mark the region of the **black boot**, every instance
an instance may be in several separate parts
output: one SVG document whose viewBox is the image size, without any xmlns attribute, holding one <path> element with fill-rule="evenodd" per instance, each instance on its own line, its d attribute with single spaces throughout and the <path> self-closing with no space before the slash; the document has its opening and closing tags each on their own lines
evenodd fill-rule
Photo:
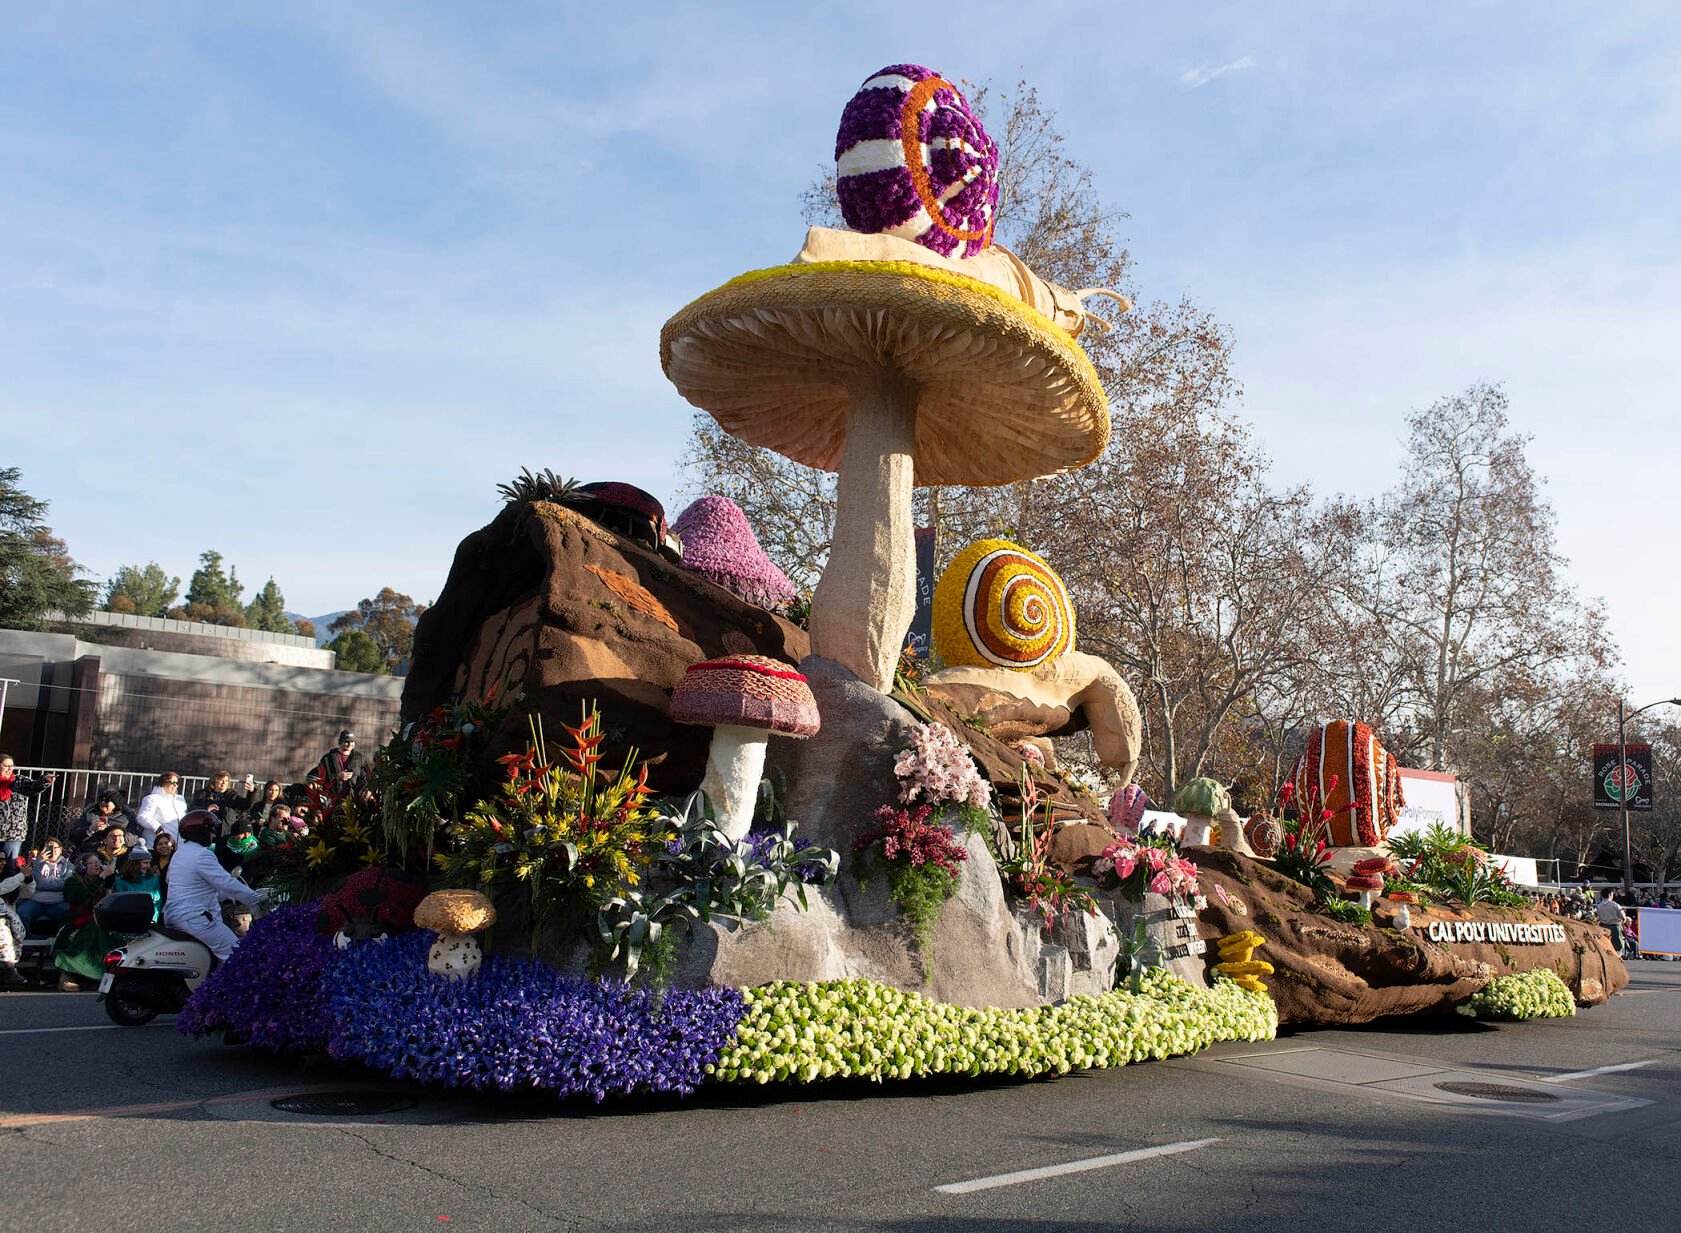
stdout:
<svg viewBox="0 0 1681 1233">
<path fill-rule="evenodd" d="M 28 982 L 17 970 L 14 964 L 0 965 L 0 988 L 18 988 L 25 987 Z"/>
</svg>

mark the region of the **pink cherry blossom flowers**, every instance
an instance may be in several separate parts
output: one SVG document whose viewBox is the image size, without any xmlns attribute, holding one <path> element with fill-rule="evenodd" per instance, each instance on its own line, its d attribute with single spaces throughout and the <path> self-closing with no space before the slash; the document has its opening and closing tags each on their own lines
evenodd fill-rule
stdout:
<svg viewBox="0 0 1681 1233">
<path fill-rule="evenodd" d="M 966 749 L 954 733 L 942 724 L 932 723 L 918 727 L 911 746 L 898 754 L 893 771 L 900 781 L 900 801 L 906 804 L 919 802 L 935 807 L 948 802 L 974 809 L 985 809 L 990 801 L 990 788 L 977 770 Z"/>
</svg>

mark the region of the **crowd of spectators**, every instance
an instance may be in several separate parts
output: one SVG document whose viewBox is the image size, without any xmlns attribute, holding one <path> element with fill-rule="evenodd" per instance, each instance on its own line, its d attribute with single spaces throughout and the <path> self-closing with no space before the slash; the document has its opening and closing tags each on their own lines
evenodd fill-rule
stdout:
<svg viewBox="0 0 1681 1233">
<path fill-rule="evenodd" d="M 13 758 L 0 759 L 0 988 L 25 983 L 16 966 L 28 937 L 52 936 L 52 958 L 61 991 L 78 990 L 83 979 L 98 980 L 113 940 L 96 923 L 93 907 L 109 892 L 142 892 L 154 899 L 154 919 L 162 919 L 170 863 L 181 842 L 177 828 L 189 810 L 206 810 L 219 821 L 213 850 L 220 865 L 255 889 L 273 873 L 282 845 L 310 834 L 311 808 L 306 785 L 270 780 L 259 786 L 251 773 L 236 782 L 230 771 L 218 771 L 188 800 L 183 796 L 181 775 L 165 771 L 134 809 L 119 791 L 101 789 L 60 835 L 50 835 L 26 851 L 28 832 L 27 802 L 52 785 L 53 776 L 17 776 Z M 340 791 L 366 777 L 366 764 L 347 730 L 310 773 L 310 778 Z"/>
</svg>

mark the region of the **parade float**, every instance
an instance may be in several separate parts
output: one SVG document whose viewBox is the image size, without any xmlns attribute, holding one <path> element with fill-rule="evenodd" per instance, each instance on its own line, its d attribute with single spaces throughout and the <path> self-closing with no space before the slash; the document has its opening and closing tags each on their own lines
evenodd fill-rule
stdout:
<svg viewBox="0 0 1681 1233">
<path fill-rule="evenodd" d="M 276 1053 L 324 1053 L 392 1076 L 475 1090 L 537 1089 L 568 1097 L 692 1091 L 704 1084 L 1068 1073 L 1271 1037 L 1281 1021 L 1331 1023 L 1465 1007 L 1497 1014 L 1601 1001 L 1627 978 L 1596 932 L 1513 906 L 1468 845 L 1381 846 L 1398 798 L 1382 746 L 1350 725 L 1316 734 L 1278 819 L 1239 820 L 1222 785 L 1194 780 L 1174 803 L 1191 820 L 1180 838 L 1138 831 L 1147 800 L 1134 784 L 1101 803 L 1059 770 L 1052 738 L 1087 730 L 1099 764 L 1126 785 L 1139 764 L 1142 724 L 1133 694 L 1111 664 L 1078 649 L 1075 607 L 1051 563 L 1009 540 L 983 539 L 959 551 L 934 588 L 935 671 L 924 675 L 900 661 L 914 606 L 913 487 L 1009 484 L 1087 465 L 1108 445 L 1107 396 L 1078 340 L 1104 324 L 1080 293 L 1046 283 L 993 239 L 998 150 L 958 89 L 930 69 L 901 64 L 871 76 L 844 110 L 836 145 L 837 195 L 850 230 L 812 228 L 792 261 L 738 276 L 677 312 L 659 337 L 661 366 L 683 396 L 743 441 L 839 476 L 833 546 L 803 625 L 794 591 L 731 501 L 707 496 L 673 520 L 642 490 L 523 472 L 497 518 L 461 543 L 442 593 L 418 623 L 400 730 L 379 752 L 367 790 L 317 799 L 315 830 L 282 850 L 274 879 L 290 901 L 261 920 L 179 1016 L 185 1033 L 227 1032 Z M 1366 863 L 1335 872 L 1331 845 Z M 1340 748 L 1351 773 L 1326 772 Z"/>
</svg>

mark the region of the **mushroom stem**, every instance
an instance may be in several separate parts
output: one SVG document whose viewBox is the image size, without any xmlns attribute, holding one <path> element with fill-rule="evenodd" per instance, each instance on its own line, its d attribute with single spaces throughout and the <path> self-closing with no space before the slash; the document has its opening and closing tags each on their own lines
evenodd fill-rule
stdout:
<svg viewBox="0 0 1681 1233">
<path fill-rule="evenodd" d="M 1181 835 L 1180 843 L 1181 847 L 1199 847 L 1208 846 L 1213 819 L 1205 815 L 1187 815 L 1186 823 Z"/>
<path fill-rule="evenodd" d="M 915 572 L 912 521 L 913 460 L 919 387 L 894 370 L 878 370 L 852 386 L 844 446 L 838 469 L 835 525 L 828 563 L 813 596 L 810 623 L 812 652 L 839 662 L 877 691 L 889 691 L 915 608 Z"/>
<path fill-rule="evenodd" d="M 724 725 L 716 728 L 710 745 L 707 768 L 701 786 L 713 808 L 715 820 L 732 840 L 744 839 L 751 826 L 766 754 L 767 734 L 764 730 L 744 726 Z"/>
</svg>

